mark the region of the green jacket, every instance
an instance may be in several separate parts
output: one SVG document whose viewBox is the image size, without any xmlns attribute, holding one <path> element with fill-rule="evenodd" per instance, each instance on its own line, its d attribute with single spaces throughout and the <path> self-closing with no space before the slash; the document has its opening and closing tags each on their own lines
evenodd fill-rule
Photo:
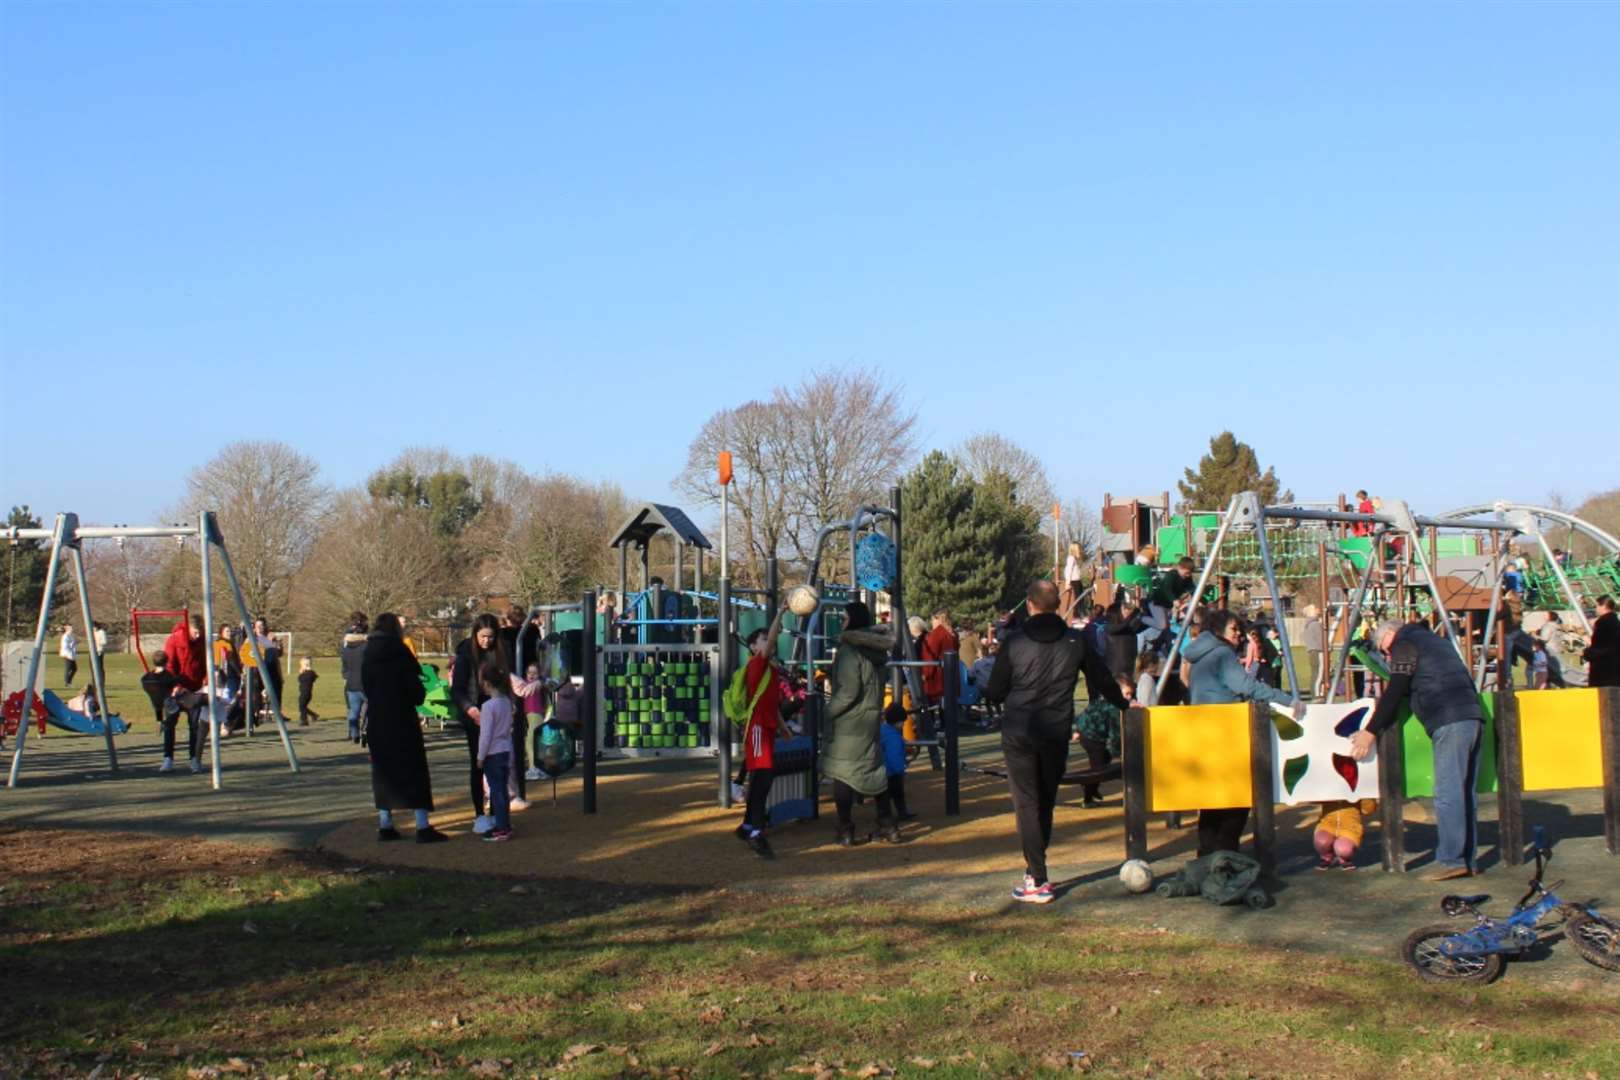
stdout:
<svg viewBox="0 0 1620 1080">
<path fill-rule="evenodd" d="M 884 667 L 893 638 L 890 633 L 874 628 L 844 631 L 828 678 L 829 690 L 822 727 L 822 773 L 831 779 L 841 781 L 860 794 L 874 796 L 887 790 L 887 776 L 881 754 L 880 731 L 883 721 Z"/>
</svg>

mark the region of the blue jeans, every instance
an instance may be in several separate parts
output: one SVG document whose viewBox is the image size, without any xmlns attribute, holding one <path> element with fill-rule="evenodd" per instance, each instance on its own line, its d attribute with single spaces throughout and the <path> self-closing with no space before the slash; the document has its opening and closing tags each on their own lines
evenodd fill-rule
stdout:
<svg viewBox="0 0 1620 1080">
<path fill-rule="evenodd" d="M 1146 628 L 1137 635 L 1139 653 L 1148 651 L 1151 646 L 1162 652 L 1168 649 L 1171 640 L 1165 640 L 1169 626 L 1170 609 L 1158 604 L 1147 603 Z"/>
<path fill-rule="evenodd" d="M 360 691 L 346 690 L 347 714 L 349 737 L 352 741 L 360 737 L 360 723 L 362 711 L 365 701 L 365 694 Z"/>
<path fill-rule="evenodd" d="M 494 820 L 494 828 L 503 830 L 510 829 L 510 813 L 509 768 L 512 754 L 504 751 L 485 755 L 483 770 L 489 789 L 490 812 Z"/>
<path fill-rule="evenodd" d="M 1476 786 L 1479 755 L 1483 723 L 1470 720 L 1451 723 L 1438 728 L 1433 735 L 1434 780 L 1434 807 L 1438 836 L 1434 862 L 1437 867 L 1473 867 L 1475 857 L 1477 806 Z"/>
</svg>

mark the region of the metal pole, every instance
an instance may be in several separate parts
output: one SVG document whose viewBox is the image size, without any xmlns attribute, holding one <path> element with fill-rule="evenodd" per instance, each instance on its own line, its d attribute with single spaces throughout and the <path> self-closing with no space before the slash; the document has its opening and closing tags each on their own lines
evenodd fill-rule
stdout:
<svg viewBox="0 0 1620 1080">
<path fill-rule="evenodd" d="M 203 594 L 204 632 L 207 683 L 205 690 L 209 720 L 209 732 L 212 787 L 218 791 L 222 785 L 222 772 L 220 742 L 220 721 L 217 704 L 218 681 L 214 645 L 216 635 L 212 594 L 211 547 L 208 541 L 209 512 L 199 512 L 198 534 L 200 538 L 201 577 Z"/>
<path fill-rule="evenodd" d="M 1414 528 L 1407 529 L 1407 535 L 1418 556 L 1426 582 L 1442 621 L 1448 632 L 1448 637 L 1466 669 L 1467 665 L 1467 658 L 1458 640 L 1458 634 L 1440 594 L 1433 567 Z M 1410 518 L 1410 514 L 1403 501 L 1401 505 L 1405 516 Z M 1435 536 L 1431 528 L 1430 539 Z"/>
<path fill-rule="evenodd" d="M 1568 598 L 1585 632 L 1590 635 L 1591 625 L 1584 612 L 1580 598 L 1573 588 L 1558 561 L 1554 556 L 1542 532 L 1538 528 L 1533 532 L 1565 594 Z"/>
<path fill-rule="evenodd" d="M 218 548 L 224 569 L 239 612 L 247 627 L 247 636 L 257 669 L 261 673 L 266 698 L 281 738 L 291 771 L 299 773 L 300 767 L 282 711 L 279 692 L 268 677 L 268 668 L 253 629 L 253 622 L 231 560 L 214 516 L 209 512 L 205 525 L 203 545 L 214 544 Z M 250 715 L 252 702 L 250 696 L 245 704 Z"/>
<path fill-rule="evenodd" d="M 93 682 L 95 686 L 100 707 L 110 770 L 116 773 L 118 769 L 117 756 L 112 727 L 112 716 L 105 687 L 103 671 L 103 660 L 97 646 L 86 575 L 79 543 L 75 540 L 69 549 L 73 560 L 82 616 L 86 631 L 90 653 Z"/>
<path fill-rule="evenodd" d="M 1190 602 L 1188 616 L 1184 620 L 1163 666 L 1155 691 L 1156 698 L 1161 696 L 1172 672 L 1191 623 L 1192 610 L 1202 603 L 1204 593 L 1223 544 L 1242 500 L 1242 494 L 1233 497 L 1220 524 Z"/>
<path fill-rule="evenodd" d="M 1287 635 L 1286 620 L 1283 614 L 1281 596 L 1277 586 L 1275 573 L 1266 532 L 1265 509 L 1257 500 L 1257 533 L 1258 547 L 1266 582 L 1273 602 L 1275 620 L 1279 636 L 1279 641 L 1290 683 L 1291 691 L 1295 699 L 1302 698 L 1296 665 Z"/>
<path fill-rule="evenodd" d="M 727 564 L 722 561 L 718 598 L 719 609 L 717 621 L 718 647 L 716 670 L 712 676 L 714 683 L 722 687 L 728 686 L 734 664 L 731 622 L 731 583 Z M 733 804 L 730 778 L 731 768 L 731 723 L 722 710 L 717 710 L 711 717 L 712 738 L 717 757 L 719 806 L 729 809 Z"/>
<path fill-rule="evenodd" d="M 1487 669 L 1501 598 L 1501 584 L 1503 573 L 1503 553 L 1506 547 L 1500 543 L 1500 538 L 1493 534 L 1493 581 L 1491 599 L 1483 635 L 1481 641 L 1480 653 L 1475 673 L 1476 688 L 1483 692 Z"/>
<path fill-rule="evenodd" d="M 581 610 L 582 618 L 582 643 L 581 670 L 584 688 L 579 704 L 586 714 L 582 719 L 582 779 L 583 813 L 593 815 L 597 812 L 597 773 L 599 705 L 597 691 L 598 648 L 596 644 L 596 591 L 588 590 L 583 593 Z"/>
<path fill-rule="evenodd" d="M 35 694 L 35 686 L 39 673 L 57 579 L 64 536 L 71 534 L 77 528 L 77 516 L 72 514 L 58 514 L 51 534 L 52 546 L 24 691 L 23 708 L 8 779 L 8 787 L 13 788 L 17 786 Z"/>
<path fill-rule="evenodd" d="M 1365 568 L 1353 600 L 1341 624 L 1344 628 L 1344 641 L 1332 670 L 1325 698 L 1326 703 L 1333 704 L 1340 682 L 1344 675 L 1365 600 L 1375 568 L 1381 566 L 1381 549 L 1386 530 L 1381 530 L 1372 535 L 1372 541 Z"/>
</svg>

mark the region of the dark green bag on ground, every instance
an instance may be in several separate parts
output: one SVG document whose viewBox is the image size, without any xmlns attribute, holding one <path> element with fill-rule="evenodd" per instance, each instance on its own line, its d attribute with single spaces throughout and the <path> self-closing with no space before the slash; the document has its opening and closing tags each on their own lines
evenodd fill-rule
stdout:
<svg viewBox="0 0 1620 1080">
<path fill-rule="evenodd" d="M 1221 851 L 1191 861 L 1173 876 L 1158 885 L 1156 891 L 1162 897 L 1202 896 L 1212 902 L 1223 905 L 1241 903 L 1257 910 L 1272 906 L 1272 897 L 1256 884 L 1262 869 L 1257 860 L 1241 853 Z"/>
</svg>

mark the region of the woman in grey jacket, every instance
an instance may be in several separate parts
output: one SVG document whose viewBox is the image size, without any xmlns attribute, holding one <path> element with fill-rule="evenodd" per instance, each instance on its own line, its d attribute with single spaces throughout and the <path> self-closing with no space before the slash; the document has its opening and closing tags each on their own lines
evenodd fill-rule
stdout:
<svg viewBox="0 0 1620 1080">
<path fill-rule="evenodd" d="M 1243 621 L 1232 611 L 1218 610 L 1208 614 L 1203 632 L 1188 644 L 1182 656 L 1191 665 L 1190 700 L 1195 705 L 1258 701 L 1292 705 L 1296 719 L 1304 714 L 1304 702 L 1286 692 L 1267 686 L 1245 670 L 1236 653 L 1244 634 Z M 1250 810 L 1245 807 L 1199 810 L 1197 855 L 1201 857 L 1216 851 L 1238 851 Z"/>
<path fill-rule="evenodd" d="M 856 843 L 852 809 L 856 794 L 874 798 L 877 807 L 878 835 L 887 842 L 901 842 L 902 837 L 888 797 L 888 781 L 880 750 L 880 729 L 883 723 L 884 670 L 893 633 L 873 627 L 870 612 L 865 603 L 855 602 L 846 606 L 846 621 L 829 676 L 822 740 L 822 772 L 831 780 L 838 819 L 837 843 L 846 847 Z"/>
</svg>

